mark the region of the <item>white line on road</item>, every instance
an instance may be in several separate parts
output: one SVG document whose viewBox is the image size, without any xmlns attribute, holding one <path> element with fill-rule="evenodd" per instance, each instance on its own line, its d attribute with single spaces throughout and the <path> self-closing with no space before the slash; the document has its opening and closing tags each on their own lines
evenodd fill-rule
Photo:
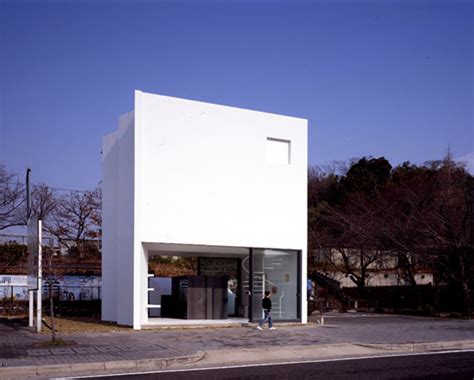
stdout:
<svg viewBox="0 0 474 380">
<path fill-rule="evenodd" d="M 265 363 L 247 364 L 226 366 L 214 367 L 187 368 L 163 370 L 140 372 L 132 372 L 96 375 L 51 378 L 49 379 L 56 380 L 86 379 L 91 378 L 100 378 L 120 376 L 139 375 L 143 375 L 159 373 L 167 373 L 190 372 L 212 370 L 247 368 L 265 366 L 275 366 L 284 365 L 301 364 L 318 363 L 357 360 L 362 360 L 382 358 L 387 358 L 411 356 L 433 355 L 455 353 L 470 352 L 474 352 L 474 349 L 464 349 L 459 350 L 451 350 L 431 352 L 409 353 L 402 353 L 383 355 L 364 356 L 313 360 L 293 361 L 282 362 L 274 363 L 275 362 Z"/>
</svg>

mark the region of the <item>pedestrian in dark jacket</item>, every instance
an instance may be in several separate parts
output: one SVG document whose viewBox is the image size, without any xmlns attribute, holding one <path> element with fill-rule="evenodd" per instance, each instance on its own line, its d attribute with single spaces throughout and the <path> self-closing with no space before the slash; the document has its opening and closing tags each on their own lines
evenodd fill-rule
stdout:
<svg viewBox="0 0 474 380">
<path fill-rule="evenodd" d="M 262 306 L 264 313 L 264 317 L 263 319 L 259 321 L 259 324 L 256 329 L 263 330 L 262 327 L 265 322 L 268 321 L 269 329 L 271 330 L 275 330 L 275 329 L 272 325 L 272 313 L 271 315 L 272 308 L 271 295 L 270 291 L 265 291 L 265 296 L 262 300 Z"/>
</svg>

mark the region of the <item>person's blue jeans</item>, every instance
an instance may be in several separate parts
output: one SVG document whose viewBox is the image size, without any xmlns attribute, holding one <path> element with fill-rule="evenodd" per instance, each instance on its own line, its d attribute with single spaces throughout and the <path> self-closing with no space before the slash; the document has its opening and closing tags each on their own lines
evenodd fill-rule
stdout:
<svg viewBox="0 0 474 380">
<path fill-rule="evenodd" d="M 271 310 L 264 310 L 264 318 L 258 322 L 261 327 L 267 320 L 270 328 L 272 327 L 272 317 Z"/>
</svg>

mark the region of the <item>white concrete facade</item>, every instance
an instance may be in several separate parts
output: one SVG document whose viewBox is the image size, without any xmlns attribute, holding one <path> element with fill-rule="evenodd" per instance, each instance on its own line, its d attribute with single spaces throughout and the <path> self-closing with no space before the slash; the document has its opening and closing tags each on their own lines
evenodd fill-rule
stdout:
<svg viewBox="0 0 474 380">
<path fill-rule="evenodd" d="M 148 322 L 147 297 L 148 248 L 154 244 L 170 245 L 232 247 L 252 247 L 301 250 L 301 322 L 306 322 L 307 212 L 307 121 L 303 119 L 157 95 L 136 91 L 134 111 L 120 117 L 118 130 L 103 138 L 103 183 L 102 318 L 139 329 Z"/>
</svg>

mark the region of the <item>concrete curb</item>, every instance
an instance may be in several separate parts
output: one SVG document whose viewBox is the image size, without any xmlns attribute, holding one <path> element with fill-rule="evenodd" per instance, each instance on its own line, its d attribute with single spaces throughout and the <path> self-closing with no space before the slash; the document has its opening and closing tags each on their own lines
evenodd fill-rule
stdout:
<svg viewBox="0 0 474 380">
<path fill-rule="evenodd" d="M 255 328 L 258 324 L 254 322 L 243 322 L 241 323 L 235 323 L 205 324 L 187 325 L 181 324 L 159 325 L 146 325 L 142 326 L 142 330 L 150 331 L 169 330 L 179 330 L 216 329 L 239 328 Z M 277 327 L 319 327 L 321 324 L 314 322 L 308 322 L 305 324 L 298 322 L 279 322 Z"/>
<path fill-rule="evenodd" d="M 110 374 L 136 371 L 145 372 L 191 364 L 202 361 L 201 365 L 222 365 L 265 362 L 270 363 L 285 360 L 304 360 L 340 357 L 351 355 L 355 356 L 373 354 L 377 351 L 387 351 L 403 353 L 415 353 L 448 350 L 474 349 L 474 340 L 464 341 L 430 342 L 416 342 L 395 344 L 347 343 L 337 343 L 308 346 L 297 346 L 275 347 L 270 351 L 262 350 L 262 346 L 243 350 L 228 349 L 212 350 L 208 352 L 199 351 L 191 355 L 152 359 L 148 359 L 66 364 L 8 367 L 0 367 L 0 380 L 37 377 L 51 377 Z"/>
<path fill-rule="evenodd" d="M 358 343 L 352 343 L 356 345 L 363 347 L 383 350 L 392 351 L 424 352 L 431 351 L 453 350 L 468 349 L 474 349 L 474 340 L 468 340 L 464 341 L 456 341 L 434 342 L 418 342 L 395 344 L 380 344 Z"/>
<path fill-rule="evenodd" d="M 130 360 L 99 362 L 91 362 L 63 364 L 56 365 L 5 367 L 0 368 L 0 380 L 24 378 L 39 376 L 64 376 L 87 375 L 112 374 L 118 372 L 141 371 L 151 371 L 159 369 L 170 368 L 179 365 L 194 363 L 201 360 L 205 357 L 205 352 L 199 351 L 192 355 L 153 359 Z"/>
</svg>

